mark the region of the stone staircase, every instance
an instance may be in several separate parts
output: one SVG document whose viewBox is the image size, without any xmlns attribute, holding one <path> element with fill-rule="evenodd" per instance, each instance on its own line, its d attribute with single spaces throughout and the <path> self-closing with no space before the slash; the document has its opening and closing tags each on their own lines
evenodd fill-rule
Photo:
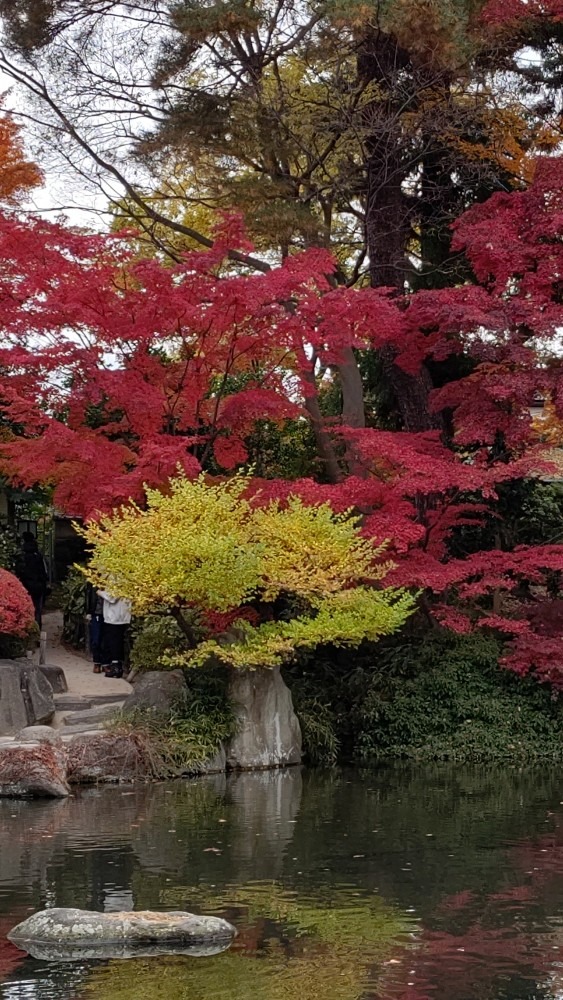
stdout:
<svg viewBox="0 0 563 1000">
<path fill-rule="evenodd" d="M 81 733 L 97 731 L 104 728 L 107 723 L 119 712 L 125 702 L 122 694 L 78 695 L 70 693 L 62 693 L 54 696 L 55 714 L 52 725 L 63 737 Z"/>
</svg>

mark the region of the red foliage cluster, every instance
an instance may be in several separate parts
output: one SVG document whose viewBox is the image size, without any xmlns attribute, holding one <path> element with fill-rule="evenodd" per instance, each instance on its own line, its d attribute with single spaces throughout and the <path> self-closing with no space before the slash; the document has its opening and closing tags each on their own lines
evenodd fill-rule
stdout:
<svg viewBox="0 0 563 1000">
<path fill-rule="evenodd" d="M 0 633 L 21 637 L 25 636 L 29 632 L 34 620 L 34 609 L 32 601 L 27 591 L 16 577 L 5 569 L 0 569 Z"/>
<path fill-rule="evenodd" d="M 337 511 L 353 507 L 362 514 L 365 534 L 390 540 L 390 553 L 397 562 L 389 581 L 425 590 L 438 621 L 463 632 L 480 624 L 510 637 L 507 664 L 522 672 L 534 667 L 546 677 L 548 637 L 541 637 L 522 609 L 498 615 L 503 597 L 532 584 L 543 587 L 549 574 L 563 569 L 563 545 L 533 546 L 505 552 L 498 549 L 452 558 L 452 533 L 489 513 L 500 484 L 547 471 L 535 445 L 529 407 L 534 394 L 549 395 L 559 416 L 563 416 L 562 298 L 563 246 L 563 160 L 539 160 L 534 183 L 526 192 L 498 195 L 468 211 L 455 226 L 455 245 L 471 263 L 478 283 L 393 299 L 385 290 L 332 288 L 327 277 L 333 265 L 326 251 L 316 250 L 292 257 L 270 273 L 250 276 L 221 271 L 226 239 L 234 239 L 231 222 L 211 252 L 190 254 L 175 268 L 134 258 L 124 238 L 81 235 L 41 221 L 0 218 L 0 321 L 4 332 L 0 364 L 6 375 L 2 390 L 4 414 L 19 433 L 1 447 L 5 469 L 26 486 L 41 479 L 55 484 L 55 503 L 73 515 L 90 516 L 143 493 L 143 484 L 162 485 L 180 465 L 190 476 L 213 463 L 226 472 L 247 460 L 246 439 L 258 420 L 282 421 L 305 415 L 305 406 L 318 391 L 313 377 L 316 358 L 326 368 L 340 363 L 350 348 L 370 349 L 391 346 L 405 371 L 416 373 L 425 360 L 444 361 L 461 353 L 471 362 L 469 374 L 449 382 L 433 394 L 433 407 L 446 413 L 450 437 L 347 427 L 333 419 L 324 426 L 343 458 L 340 482 L 256 480 L 252 486 L 258 503 L 298 493 L 307 503 L 330 502 Z M 563 686 L 563 655 L 549 649 L 549 678 Z"/>
<path fill-rule="evenodd" d="M 563 20 L 563 0 L 488 0 L 481 16 L 486 23 L 497 25 L 501 27 L 511 26 L 520 22 L 539 21 L 554 21 Z"/>
</svg>

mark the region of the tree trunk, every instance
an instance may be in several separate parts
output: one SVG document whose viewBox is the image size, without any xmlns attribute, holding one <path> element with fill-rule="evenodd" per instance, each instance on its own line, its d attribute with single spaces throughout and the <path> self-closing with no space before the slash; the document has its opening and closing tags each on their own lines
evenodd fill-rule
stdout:
<svg viewBox="0 0 563 1000">
<path fill-rule="evenodd" d="M 365 428 L 364 388 L 361 373 L 352 347 L 345 349 L 342 353 L 342 361 L 338 366 L 338 370 L 343 401 L 342 412 L 343 425 L 355 428 Z"/>
<path fill-rule="evenodd" d="M 309 415 L 314 436 L 318 455 L 323 467 L 325 478 L 331 483 L 338 483 L 342 478 L 342 473 L 340 469 L 333 442 L 326 428 L 324 419 L 318 402 L 314 371 L 309 369 L 301 376 L 311 387 L 311 395 L 306 396 L 304 405 Z"/>
<path fill-rule="evenodd" d="M 408 55 L 402 51 L 394 39 L 380 32 L 376 32 L 366 39 L 358 58 L 358 70 L 360 77 L 377 83 L 387 94 L 386 99 L 377 101 L 366 113 L 366 126 L 372 130 L 366 142 L 367 160 L 366 241 L 370 262 L 370 279 L 373 287 L 396 288 L 399 295 L 405 294 L 407 277 L 412 270 L 408 260 L 408 244 L 411 237 L 411 208 L 403 186 L 413 166 L 409 144 L 405 137 L 401 116 L 404 106 L 398 76 L 410 67 Z M 407 374 L 395 362 L 396 352 L 389 346 L 381 351 L 384 372 L 392 388 L 405 429 L 414 433 L 442 427 L 440 416 L 431 412 L 429 397 L 433 382 L 425 366 L 418 375 Z"/>
</svg>

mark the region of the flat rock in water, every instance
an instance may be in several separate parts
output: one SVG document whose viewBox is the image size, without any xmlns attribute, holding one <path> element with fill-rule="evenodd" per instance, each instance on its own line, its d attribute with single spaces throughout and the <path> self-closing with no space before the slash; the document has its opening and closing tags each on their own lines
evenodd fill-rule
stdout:
<svg viewBox="0 0 563 1000">
<path fill-rule="evenodd" d="M 74 957 L 128 957 L 144 953 L 153 954 L 178 953 L 207 954 L 227 948 L 237 934 L 235 928 L 225 920 L 211 916 L 202 916 L 180 911 L 161 913 L 152 911 L 103 913 L 72 908 L 53 908 L 37 912 L 11 930 L 7 937 L 12 943 L 38 958 L 50 955 L 69 960 Z"/>
</svg>

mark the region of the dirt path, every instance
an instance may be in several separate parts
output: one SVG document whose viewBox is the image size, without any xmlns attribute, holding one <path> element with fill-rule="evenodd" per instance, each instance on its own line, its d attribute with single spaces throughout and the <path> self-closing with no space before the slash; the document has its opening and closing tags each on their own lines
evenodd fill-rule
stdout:
<svg viewBox="0 0 563 1000">
<path fill-rule="evenodd" d="M 58 611 L 44 613 L 43 620 L 43 628 L 47 633 L 47 647 L 46 662 L 60 666 L 64 670 L 70 694 L 85 696 L 113 695 L 122 694 L 124 698 L 132 691 L 131 685 L 124 680 L 106 678 L 104 675 L 93 674 L 93 664 L 84 654 L 64 647 L 61 643 L 63 620 L 62 612 Z"/>
</svg>

